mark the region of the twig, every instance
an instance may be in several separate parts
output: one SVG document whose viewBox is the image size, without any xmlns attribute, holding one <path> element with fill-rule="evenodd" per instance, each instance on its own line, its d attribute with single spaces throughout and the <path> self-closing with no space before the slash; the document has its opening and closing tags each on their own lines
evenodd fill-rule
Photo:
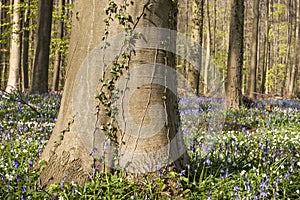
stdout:
<svg viewBox="0 0 300 200">
<path fill-rule="evenodd" d="M 11 93 L 9 93 L 1 89 L 0 91 L 5 95 L 1 95 L 5 98 L 9 100 L 12 100 L 16 102 L 19 102 L 27 106 L 32 109 L 32 110 L 38 114 L 40 114 L 42 113 L 38 111 L 34 105 L 32 105 L 24 100 L 21 96 L 20 94 L 21 92 L 14 91 Z M 12 98 L 12 93 L 14 96 L 15 94 L 17 98 Z"/>
</svg>

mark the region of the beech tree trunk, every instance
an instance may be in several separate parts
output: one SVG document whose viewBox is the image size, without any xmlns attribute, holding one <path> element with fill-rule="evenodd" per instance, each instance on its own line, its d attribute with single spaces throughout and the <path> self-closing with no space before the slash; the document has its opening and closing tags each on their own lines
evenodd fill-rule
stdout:
<svg viewBox="0 0 300 200">
<path fill-rule="evenodd" d="M 258 47 L 258 39 L 259 19 L 259 8 L 260 0 L 254 0 L 253 11 L 253 20 L 252 33 L 251 52 L 250 70 L 249 79 L 249 97 L 251 98 L 255 98 L 256 96 L 256 85 L 257 75 Z"/>
<path fill-rule="evenodd" d="M 118 169 L 118 165 L 129 173 L 141 174 L 155 171 L 162 167 L 161 163 L 168 161 L 178 154 L 183 141 L 179 139 L 174 142 L 180 144 L 159 153 L 160 149 L 175 140 L 179 121 L 176 95 L 163 86 L 155 83 L 158 79 L 173 84 L 176 88 L 176 79 L 166 76 L 167 72 L 156 67 L 166 65 L 175 67 L 175 57 L 160 49 L 137 49 L 132 52 L 128 70 L 124 69 L 118 81 L 118 87 L 122 96 L 116 100 L 119 107 L 117 118 L 121 119 L 125 118 L 130 120 L 120 120 L 118 124 L 111 122 L 112 118 L 108 115 L 111 107 L 98 102 L 94 96 L 112 98 L 112 92 L 105 87 L 112 79 L 112 62 L 106 65 L 105 61 L 110 57 L 115 58 L 122 49 L 99 48 L 106 42 L 110 42 L 110 47 L 122 45 L 122 40 L 113 38 L 125 30 L 115 19 L 107 28 L 103 20 L 108 17 L 103 10 L 108 6 L 105 0 L 100 1 L 90 0 L 88 1 L 76 1 L 74 7 L 73 25 L 71 32 L 70 51 L 68 61 L 67 74 L 61 106 L 55 129 L 42 155 L 41 160 L 45 160 L 48 164 L 41 174 L 41 186 L 47 186 L 55 182 L 59 182 L 63 179 L 67 182 L 73 181 L 81 184 L 87 181 L 92 173 L 93 169 L 103 170 Z M 137 28 L 145 28 L 151 36 L 152 27 L 175 29 L 176 4 L 170 0 L 143 0 L 121 8 L 117 5 L 117 11 L 128 12 Z M 106 135 L 103 129 L 108 128 L 106 124 L 111 124 L 110 128 L 116 131 L 116 138 Z M 186 161 L 182 159 L 174 160 L 175 167 L 180 169 Z M 146 135 L 149 131 L 147 128 L 150 123 L 155 130 L 153 135 Z M 108 37 L 102 41 L 100 36 L 104 34 L 105 30 L 109 31 Z M 154 41 L 165 37 L 161 34 L 155 34 Z M 151 83 L 138 85 L 146 79 Z M 86 119 L 90 113 L 92 120 Z M 136 44 L 143 43 L 141 38 Z M 91 87 L 96 90 L 89 93 Z M 114 160 L 116 153 L 118 157 Z M 93 62 L 98 63 L 92 66 Z M 116 148 L 112 145 L 116 143 Z M 96 77 L 92 78 L 97 73 Z"/>
<path fill-rule="evenodd" d="M 61 53 L 58 48 L 55 53 L 54 69 L 52 85 L 52 91 L 58 91 L 59 87 L 60 75 L 60 70 L 62 62 L 62 58 Z M 63 17 L 65 14 L 65 7 L 64 9 L 65 4 L 65 0 L 59 0 L 59 6 L 61 7 L 60 14 L 60 19 L 58 23 L 57 32 L 58 37 L 62 40 L 64 36 L 64 26 Z"/>
<path fill-rule="evenodd" d="M 193 17 L 192 22 L 193 20 L 192 34 L 192 38 L 201 45 L 202 45 L 203 41 L 204 18 L 204 0 L 194 0 L 192 5 Z M 194 54 L 199 56 L 199 58 L 197 58 L 197 65 L 196 70 L 194 70 L 192 81 L 192 86 L 195 90 L 196 95 L 200 95 L 200 76 L 202 68 L 202 53 L 203 49 L 198 49 L 194 48 L 193 51 L 198 51 Z M 186 33 L 184 34 L 189 34 L 187 33 Z"/>
<path fill-rule="evenodd" d="M 299 72 L 299 68 L 300 56 L 299 57 L 300 51 L 300 5 L 298 5 L 298 9 L 297 13 L 298 23 L 296 42 L 295 53 L 295 62 L 292 69 L 291 74 L 290 83 L 289 81 L 288 90 L 288 96 L 291 97 L 295 94 L 296 90 L 297 76 Z"/>
<path fill-rule="evenodd" d="M 226 104 L 228 108 L 232 108 L 237 109 L 240 107 L 241 103 L 242 91 L 241 92 L 242 86 L 242 77 L 243 55 L 243 48 L 244 26 L 244 0 L 231 0 L 231 14 L 229 42 L 229 47 L 227 67 L 227 77 L 225 86 L 226 94 Z"/>
<path fill-rule="evenodd" d="M 20 53 L 21 55 L 19 43 L 20 43 L 20 32 L 19 34 L 20 28 L 20 12 L 19 8 L 20 0 L 14 0 L 13 6 L 12 31 L 10 48 L 9 65 L 9 73 L 7 85 L 6 90 L 9 93 L 15 90 L 20 90 L 20 57 L 21 59 Z"/>
<path fill-rule="evenodd" d="M 28 29 L 30 25 L 30 18 L 29 20 L 30 11 L 31 10 L 27 9 L 24 11 L 23 28 L 23 43 L 22 62 L 22 90 L 24 91 L 28 89 L 29 87 L 29 41 L 30 33 Z M 26 2 L 30 5 L 30 1 Z"/>
<path fill-rule="evenodd" d="M 210 7 L 209 0 L 207 0 L 206 5 L 206 11 L 207 15 L 206 16 L 207 32 L 206 42 L 206 50 L 205 48 L 206 54 L 205 58 L 204 73 L 204 95 L 207 95 L 207 97 L 209 93 L 208 86 L 209 80 L 207 80 L 213 76 L 209 75 L 209 71 L 212 69 L 209 69 L 210 65 L 210 60 L 211 42 L 211 34 L 210 11 Z"/>
<path fill-rule="evenodd" d="M 35 57 L 33 70 L 33 74 L 31 86 L 30 91 L 32 93 L 44 93 L 48 92 L 48 76 L 49 60 L 50 44 L 51 34 L 52 16 L 53 4 L 53 0 L 39 0 L 39 13 L 38 17 L 39 19 L 38 26 L 37 41 L 37 45 L 35 53 Z"/>
</svg>

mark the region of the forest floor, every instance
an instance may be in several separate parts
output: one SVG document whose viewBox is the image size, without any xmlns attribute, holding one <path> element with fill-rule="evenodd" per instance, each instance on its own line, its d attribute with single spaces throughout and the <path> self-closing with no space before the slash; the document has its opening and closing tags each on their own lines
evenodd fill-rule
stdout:
<svg viewBox="0 0 300 200">
<path fill-rule="evenodd" d="M 241 108 L 240 110 L 225 110 L 213 99 L 201 97 L 180 97 L 181 128 L 183 132 L 191 162 L 181 173 L 169 172 L 162 172 L 157 180 L 146 179 L 142 182 L 137 183 L 126 179 L 123 173 L 112 175 L 104 173 L 98 173 L 92 174 L 88 183 L 84 185 L 62 182 L 52 185 L 46 190 L 38 188 L 40 170 L 34 167 L 53 130 L 59 108 L 61 96 L 57 94 L 34 95 L 22 94 L 6 95 L 0 92 L 0 199 L 7 199 L 247 199 L 300 199 L 300 100 L 263 100 L 255 101 L 255 105 Z"/>
</svg>

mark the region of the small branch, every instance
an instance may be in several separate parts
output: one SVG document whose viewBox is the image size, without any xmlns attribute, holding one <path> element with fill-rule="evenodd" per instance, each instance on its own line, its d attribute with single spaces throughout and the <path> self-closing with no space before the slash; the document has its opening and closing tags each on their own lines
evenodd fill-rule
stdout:
<svg viewBox="0 0 300 200">
<path fill-rule="evenodd" d="M 5 95 L 1 95 L 5 98 L 9 100 L 12 100 L 16 102 L 20 102 L 20 103 L 25 105 L 32 109 L 32 110 L 38 114 L 40 114 L 42 113 L 38 111 L 36 107 L 36 106 L 33 105 L 27 102 L 22 98 L 20 94 L 22 93 L 20 92 L 14 91 L 11 93 L 9 93 L 1 89 L 0 91 Z M 15 95 L 16 97 L 17 98 L 12 98 L 12 95 Z"/>
</svg>

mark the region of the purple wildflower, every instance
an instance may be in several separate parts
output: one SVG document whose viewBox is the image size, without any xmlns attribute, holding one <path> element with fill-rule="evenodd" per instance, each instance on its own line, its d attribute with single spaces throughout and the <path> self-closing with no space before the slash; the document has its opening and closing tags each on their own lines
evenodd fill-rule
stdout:
<svg viewBox="0 0 300 200">
<path fill-rule="evenodd" d="M 14 160 L 12 163 L 12 165 L 14 168 L 18 168 L 20 164 L 18 160 Z"/>
<path fill-rule="evenodd" d="M 25 193 L 27 192 L 27 186 L 22 186 L 22 192 Z"/>
<path fill-rule="evenodd" d="M 239 190 L 239 186 L 235 186 L 234 188 L 234 192 L 238 192 Z"/>
<path fill-rule="evenodd" d="M 205 165 L 206 163 L 209 167 L 211 164 L 211 162 L 209 158 L 208 157 L 205 161 Z"/>
<path fill-rule="evenodd" d="M 261 189 L 264 190 L 266 187 L 266 185 L 263 179 L 262 182 L 260 184 Z"/>
<path fill-rule="evenodd" d="M 285 176 L 286 180 L 287 179 L 290 177 L 290 173 L 289 170 L 288 170 Z"/>
<path fill-rule="evenodd" d="M 72 194 L 76 194 L 76 185 L 72 185 Z"/>
<path fill-rule="evenodd" d="M 225 178 L 227 178 L 229 173 L 228 171 L 228 167 L 225 172 Z"/>
<path fill-rule="evenodd" d="M 268 196 L 267 195 L 264 191 L 261 191 L 260 196 L 260 198 L 264 198 Z"/>
<path fill-rule="evenodd" d="M 31 160 L 29 160 L 28 163 L 31 168 L 33 165 L 33 161 Z"/>
<path fill-rule="evenodd" d="M 98 169 L 98 166 L 97 166 L 93 169 L 93 173 L 90 175 L 90 179 L 92 179 L 95 175 Z"/>
<path fill-rule="evenodd" d="M 15 177 L 15 179 L 17 182 L 21 181 L 21 177 L 17 174 Z"/>
</svg>

